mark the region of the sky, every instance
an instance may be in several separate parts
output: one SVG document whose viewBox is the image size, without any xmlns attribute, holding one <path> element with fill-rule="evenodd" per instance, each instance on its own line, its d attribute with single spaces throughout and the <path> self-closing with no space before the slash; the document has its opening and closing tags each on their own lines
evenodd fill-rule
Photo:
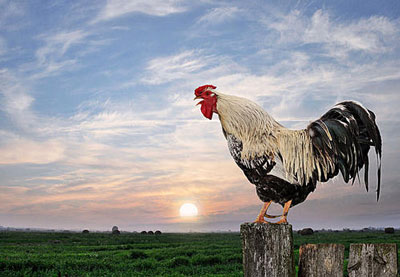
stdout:
<svg viewBox="0 0 400 277">
<path fill-rule="evenodd" d="M 254 185 L 250 184 L 231 158 L 217 116 L 211 121 L 204 118 L 193 100 L 195 87 L 212 83 L 220 92 L 246 97 L 262 105 L 277 121 L 290 128 L 304 128 L 338 102 L 347 99 L 357 100 L 376 113 L 383 140 L 383 178 L 380 201 L 376 202 L 376 167 L 371 168 L 369 193 L 361 183 L 345 184 L 340 177 L 319 185 L 305 202 L 291 209 L 288 218 L 294 229 L 307 227 L 329 229 L 400 226 L 400 126 L 400 1 L 222 1 L 207 0 L 191 1 L 174 0 L 42 1 L 14 1 L 0 0 L 0 226 L 40 228 L 109 230 L 115 225 L 125 231 L 160 230 L 172 232 L 238 230 L 241 223 L 255 220 L 262 204 L 256 195 Z M 200 213 L 195 219 L 179 217 L 179 207 L 186 202 L 196 204 Z M 282 207 L 275 205 L 271 213 L 279 213 Z M 375 154 L 371 150 L 370 161 L 375 164 Z"/>
</svg>

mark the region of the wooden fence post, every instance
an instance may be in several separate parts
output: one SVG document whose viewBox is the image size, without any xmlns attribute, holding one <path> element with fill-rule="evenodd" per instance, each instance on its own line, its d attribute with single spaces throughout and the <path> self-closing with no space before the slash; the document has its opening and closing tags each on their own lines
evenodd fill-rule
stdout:
<svg viewBox="0 0 400 277">
<path fill-rule="evenodd" d="M 363 276 L 364 277 L 397 277 L 397 246 L 394 242 L 389 244 L 351 244 L 350 247 L 349 259 L 348 268 L 349 277 Z"/>
<path fill-rule="evenodd" d="M 291 277 L 295 276 L 292 226 L 288 224 L 276 224 L 254 223 L 245 223 L 241 225 L 241 229 L 244 273 L 244 277 L 266 276 L 271 277 Z"/>
<path fill-rule="evenodd" d="M 299 250 L 299 268 L 298 277 L 343 277 L 343 272 L 344 252 L 345 248 L 344 245 L 338 244 L 307 244 L 301 246 Z"/>
</svg>

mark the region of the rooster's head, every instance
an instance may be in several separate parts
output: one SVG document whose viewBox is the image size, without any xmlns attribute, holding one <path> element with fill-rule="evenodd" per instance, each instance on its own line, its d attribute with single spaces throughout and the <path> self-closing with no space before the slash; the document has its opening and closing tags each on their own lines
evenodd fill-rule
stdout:
<svg viewBox="0 0 400 277">
<path fill-rule="evenodd" d="M 212 118 L 213 112 L 217 113 L 217 107 L 216 109 L 217 100 L 217 96 L 215 92 L 216 87 L 212 85 L 205 85 L 198 87 L 195 91 L 195 96 L 194 100 L 198 99 L 202 99 L 197 105 L 201 104 L 201 111 L 205 117 L 211 120 Z"/>
</svg>

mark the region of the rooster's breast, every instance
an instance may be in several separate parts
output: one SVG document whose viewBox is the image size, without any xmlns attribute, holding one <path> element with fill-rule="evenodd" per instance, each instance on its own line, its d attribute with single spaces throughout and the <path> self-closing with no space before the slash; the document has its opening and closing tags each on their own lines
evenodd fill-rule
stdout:
<svg viewBox="0 0 400 277">
<path fill-rule="evenodd" d="M 310 192 L 312 192 L 315 188 L 315 182 L 309 183 L 305 185 L 301 185 L 296 182 L 291 182 L 284 178 L 279 172 L 278 168 L 281 162 L 277 162 L 267 155 L 261 155 L 255 158 L 249 159 L 242 159 L 241 154 L 243 147 L 242 141 L 231 134 L 226 134 L 226 138 L 228 143 L 229 151 L 236 163 L 242 170 L 249 181 L 256 186 L 256 192 L 261 201 L 266 202 L 272 201 L 282 205 L 287 201 L 292 200 L 292 206 L 293 206 L 304 201 Z"/>
<path fill-rule="evenodd" d="M 232 156 L 236 163 L 242 170 L 248 179 L 251 183 L 256 184 L 260 181 L 262 177 L 266 175 L 272 170 L 275 165 L 275 163 L 269 156 L 265 155 L 250 159 L 242 159 L 241 154 L 243 149 L 243 145 L 241 141 L 233 135 L 229 134 L 227 138 L 229 150 Z"/>
</svg>

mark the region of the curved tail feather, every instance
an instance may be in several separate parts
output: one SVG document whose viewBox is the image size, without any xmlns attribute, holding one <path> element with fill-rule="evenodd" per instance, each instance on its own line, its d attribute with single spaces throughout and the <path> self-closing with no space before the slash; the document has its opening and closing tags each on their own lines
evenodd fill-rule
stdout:
<svg viewBox="0 0 400 277">
<path fill-rule="evenodd" d="M 360 170 L 364 167 L 364 181 L 367 192 L 369 185 L 368 177 L 369 165 L 368 153 L 371 146 L 374 146 L 377 157 L 377 173 L 378 177 L 377 190 L 377 200 L 379 200 L 381 183 L 381 169 L 382 141 L 379 129 L 375 121 L 375 114 L 358 103 L 351 101 L 345 101 L 336 105 L 326 113 L 319 119 L 311 123 L 307 128 L 310 135 L 313 146 L 313 152 L 319 162 L 325 164 L 333 164 L 334 166 L 327 167 L 327 172 L 319 176 L 319 181 L 324 181 L 337 175 L 340 170 L 345 181 L 354 180 L 358 175 Z"/>
</svg>

